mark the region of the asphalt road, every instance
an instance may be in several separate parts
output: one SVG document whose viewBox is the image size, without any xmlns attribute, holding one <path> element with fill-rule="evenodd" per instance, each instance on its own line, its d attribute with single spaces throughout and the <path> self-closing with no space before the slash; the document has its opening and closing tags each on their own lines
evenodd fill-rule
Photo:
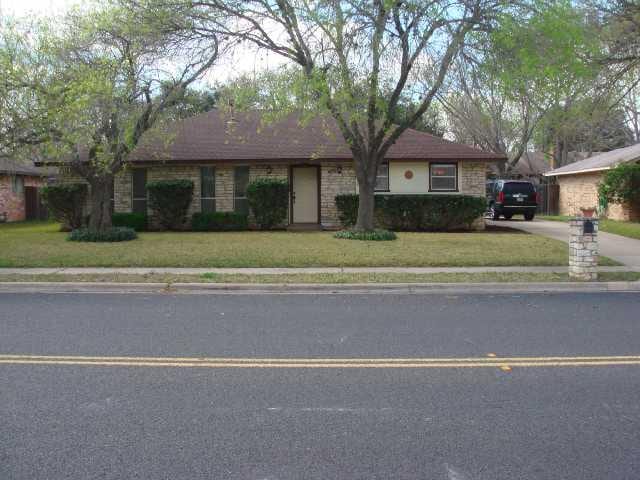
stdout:
<svg viewBox="0 0 640 480">
<path fill-rule="evenodd" d="M 10 361 L 0 364 L 0 479 L 346 479 L 445 479 L 449 480 L 504 479 L 640 479 L 640 364 L 626 365 L 515 367 L 507 372 L 498 368 L 263 368 L 189 368 L 134 365 L 22 364 Z M 640 296 L 636 294 L 580 294 L 504 296 L 330 295 L 59 295 L 0 294 L 0 355 L 29 355 L 171 357 L 294 358 L 478 358 L 518 356 L 623 356 L 640 354 Z"/>
</svg>

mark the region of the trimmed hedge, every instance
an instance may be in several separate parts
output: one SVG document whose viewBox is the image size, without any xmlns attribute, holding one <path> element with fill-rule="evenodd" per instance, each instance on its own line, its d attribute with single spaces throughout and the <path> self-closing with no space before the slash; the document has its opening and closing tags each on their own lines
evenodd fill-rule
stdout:
<svg viewBox="0 0 640 480">
<path fill-rule="evenodd" d="M 335 238 L 344 239 L 354 240 L 375 241 L 388 241 L 395 240 L 397 237 L 393 231 L 377 229 L 369 232 L 362 232 L 350 230 L 344 230 L 336 232 L 334 235 Z"/>
<path fill-rule="evenodd" d="M 72 183 L 46 186 L 42 188 L 41 192 L 43 200 L 49 211 L 56 220 L 62 222 L 63 226 L 72 229 L 76 229 L 81 227 L 83 223 L 83 208 L 85 204 L 87 193 L 87 185 L 82 183 Z"/>
<path fill-rule="evenodd" d="M 126 227 L 112 227 L 103 231 L 97 230 L 93 230 L 86 228 L 81 228 L 73 230 L 68 237 L 68 241 L 85 242 L 117 242 L 133 240 L 137 238 L 136 230 Z"/>
<path fill-rule="evenodd" d="M 114 227 L 126 227 L 134 229 L 136 231 L 146 231 L 147 227 L 148 221 L 147 215 L 142 213 L 114 213 L 112 216 L 112 223 Z"/>
<path fill-rule="evenodd" d="M 212 212 L 208 213 L 198 212 L 193 214 L 192 219 L 192 229 L 195 231 L 231 231 L 248 230 L 248 215 L 232 212 Z"/>
<path fill-rule="evenodd" d="M 152 209 L 157 214 L 159 223 L 165 228 L 169 230 L 178 230 L 182 228 L 186 220 L 187 212 L 192 200 L 193 196 L 194 185 L 193 181 L 185 179 L 179 179 L 175 180 L 163 180 L 147 183 L 147 188 L 149 195 L 150 205 Z"/>
<path fill-rule="evenodd" d="M 486 211 L 486 198 L 466 195 L 441 195 L 426 194 L 422 195 L 375 195 L 375 211 L 376 223 L 382 227 L 398 231 L 443 231 L 462 228 L 470 228 L 472 223 Z M 347 226 L 355 224 L 357 218 L 358 194 L 348 194 L 336 196 L 336 204 L 341 222 Z"/>
<path fill-rule="evenodd" d="M 261 178 L 250 183 L 247 188 L 246 194 L 249 205 L 255 219 L 257 225 L 262 229 L 270 229 L 283 223 L 287 216 L 289 198 L 288 195 L 289 190 L 287 181 L 279 179 Z"/>
</svg>

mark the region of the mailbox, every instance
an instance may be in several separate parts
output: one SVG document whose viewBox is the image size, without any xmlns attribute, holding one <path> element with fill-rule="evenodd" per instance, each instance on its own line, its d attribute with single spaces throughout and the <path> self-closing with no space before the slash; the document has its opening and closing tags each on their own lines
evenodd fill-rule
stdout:
<svg viewBox="0 0 640 480">
<path fill-rule="evenodd" d="M 594 225 L 592 221 L 590 220 L 585 220 L 583 224 L 583 234 L 587 235 L 591 235 L 594 234 Z"/>
</svg>

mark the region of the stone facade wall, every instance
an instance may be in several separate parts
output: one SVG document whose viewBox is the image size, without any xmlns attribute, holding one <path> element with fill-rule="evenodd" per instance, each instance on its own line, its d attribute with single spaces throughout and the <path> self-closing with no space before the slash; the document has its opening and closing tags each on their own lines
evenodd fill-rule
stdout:
<svg viewBox="0 0 640 480">
<path fill-rule="evenodd" d="M 459 179 L 459 192 L 462 194 L 486 197 L 486 172 L 487 168 L 485 162 L 479 162 L 465 161 L 459 163 Z"/>
<path fill-rule="evenodd" d="M 357 189 L 357 183 L 354 168 L 352 164 L 326 162 L 328 163 L 322 163 L 320 171 L 321 176 L 320 209 L 321 223 L 324 228 L 335 229 L 341 227 L 335 202 L 335 197 L 340 194 L 344 194 L 355 193 Z"/>
<path fill-rule="evenodd" d="M 147 182 L 160 180 L 177 179 L 187 179 L 194 182 L 194 196 L 188 211 L 188 217 L 201 210 L 201 188 L 200 165 L 180 166 L 161 166 L 141 167 L 147 169 Z M 232 212 L 234 208 L 234 164 L 215 164 L 215 187 L 216 211 L 225 212 Z M 115 198 L 115 212 L 130 212 L 132 208 L 132 168 L 121 171 L 116 177 L 114 186 Z M 288 181 L 288 165 L 256 165 L 250 166 L 249 175 L 250 182 L 260 178 L 280 178 Z M 151 223 L 151 229 L 159 226 L 154 218 L 150 207 L 148 213 Z M 267 172 L 270 167 L 271 172 Z"/>
<path fill-rule="evenodd" d="M 234 209 L 234 170 L 232 165 L 216 165 L 215 170 L 216 179 L 215 177 L 216 210 L 223 212 L 232 212 Z"/>
<path fill-rule="evenodd" d="M 0 220 L 10 222 L 26 220 L 26 199 L 24 189 L 20 192 L 14 192 L 12 185 L 12 175 L 0 174 Z M 24 187 L 38 187 L 42 186 L 47 182 L 43 179 L 35 176 L 28 176 L 20 175 L 23 179 Z"/>
<path fill-rule="evenodd" d="M 598 228 L 598 220 L 581 217 L 570 220 L 569 264 L 569 274 L 570 278 L 580 280 L 597 280 L 598 244 L 597 240 Z M 585 225 L 588 221 L 591 226 L 591 233 L 585 233 Z"/>
<path fill-rule="evenodd" d="M 124 169 L 116 174 L 114 180 L 114 211 L 118 213 L 127 213 L 132 211 L 132 175 L 130 169 Z"/>
<path fill-rule="evenodd" d="M 333 229 L 340 227 L 335 200 L 337 194 L 357 193 L 357 183 L 353 165 L 345 162 L 322 162 L 320 169 L 320 211 L 321 223 L 324 228 Z M 165 179 L 188 179 L 194 181 L 194 196 L 188 212 L 188 216 L 200 211 L 200 165 L 177 166 L 159 165 L 147 167 L 147 182 Z M 469 161 L 459 163 L 458 180 L 460 194 L 485 196 L 486 163 L 482 162 Z M 216 210 L 223 212 L 234 211 L 234 164 L 215 164 L 216 178 Z M 114 211 L 119 212 L 130 212 L 132 208 L 132 168 L 127 168 L 116 175 L 114 186 Z M 258 164 L 250 166 L 249 180 L 253 181 L 259 178 L 277 178 L 289 181 L 289 164 Z M 60 177 L 62 182 L 83 182 L 81 178 L 67 174 Z M 158 226 L 150 210 L 148 212 L 152 228 Z M 473 225 L 479 229 L 484 227 L 484 221 L 480 220 Z M 426 185 L 424 194 L 428 193 Z"/>
<path fill-rule="evenodd" d="M 595 207 L 599 205 L 598 196 L 598 187 L 602 180 L 603 176 L 603 172 L 592 172 L 572 175 L 561 175 L 556 177 L 560 188 L 559 201 L 559 211 L 560 215 L 572 216 L 579 215 L 581 207 Z M 608 219 L 623 221 L 636 221 L 640 220 L 640 206 L 631 206 L 627 204 L 610 204 L 605 215 Z"/>
</svg>

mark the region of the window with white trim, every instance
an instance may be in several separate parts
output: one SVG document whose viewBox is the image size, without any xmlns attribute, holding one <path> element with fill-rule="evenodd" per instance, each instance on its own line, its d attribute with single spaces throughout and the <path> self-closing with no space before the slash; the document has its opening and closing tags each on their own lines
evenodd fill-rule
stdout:
<svg viewBox="0 0 640 480">
<path fill-rule="evenodd" d="M 201 212 L 216 212 L 215 183 L 215 167 L 206 166 L 208 167 L 200 167 L 201 187 Z"/>
<path fill-rule="evenodd" d="M 389 192 L 389 162 L 384 162 L 379 165 L 376 178 L 375 191 L 384 192 Z"/>
<path fill-rule="evenodd" d="M 457 164 L 453 163 L 430 163 L 430 191 L 457 191 Z"/>
</svg>

